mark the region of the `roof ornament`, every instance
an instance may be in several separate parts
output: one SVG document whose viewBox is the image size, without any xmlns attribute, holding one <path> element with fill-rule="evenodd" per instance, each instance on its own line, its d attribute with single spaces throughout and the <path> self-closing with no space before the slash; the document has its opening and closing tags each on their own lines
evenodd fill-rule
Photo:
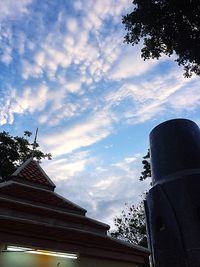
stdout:
<svg viewBox="0 0 200 267">
<path fill-rule="evenodd" d="M 37 145 L 37 137 L 38 133 L 38 129 L 37 127 L 35 134 L 35 136 L 33 144 L 32 143 L 33 146 L 31 158 L 33 159 L 34 158 Z"/>
</svg>

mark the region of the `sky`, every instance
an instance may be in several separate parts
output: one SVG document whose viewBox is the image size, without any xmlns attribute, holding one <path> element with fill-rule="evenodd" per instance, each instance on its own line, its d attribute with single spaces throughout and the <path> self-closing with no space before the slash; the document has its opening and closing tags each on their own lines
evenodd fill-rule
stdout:
<svg viewBox="0 0 200 267">
<path fill-rule="evenodd" d="M 138 181 L 142 168 L 141 159 L 146 153 L 149 146 L 149 133 L 155 126 L 164 121 L 175 118 L 188 118 L 199 124 L 200 91 L 199 86 L 200 78 L 194 76 L 190 79 L 183 78 L 183 69 L 174 62 L 175 56 L 169 58 L 164 56 L 159 60 L 153 60 L 143 61 L 140 56 L 141 43 L 134 47 L 124 43 L 125 28 L 121 21 L 122 17 L 132 10 L 131 0 L 5 0 L 0 2 L 0 119 L 1 131 L 6 130 L 12 135 L 22 136 L 25 129 L 34 132 L 39 127 L 38 140 L 41 150 L 52 153 L 53 157 L 52 161 L 43 161 L 42 167 L 57 186 L 55 191 L 88 210 L 87 216 L 96 219 L 113 226 L 114 217 L 120 214 L 125 203 L 136 204 L 141 200 L 142 193 L 149 188 L 150 181 Z"/>
</svg>

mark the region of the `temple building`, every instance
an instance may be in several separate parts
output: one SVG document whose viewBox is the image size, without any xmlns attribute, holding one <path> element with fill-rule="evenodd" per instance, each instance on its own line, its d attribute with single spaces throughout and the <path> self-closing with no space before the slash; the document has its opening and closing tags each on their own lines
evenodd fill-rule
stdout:
<svg viewBox="0 0 200 267">
<path fill-rule="evenodd" d="M 107 234 L 109 226 L 86 216 L 86 210 L 65 198 L 59 195 L 55 191 L 55 185 L 36 161 L 30 158 L 11 175 L 8 180 L 0 183 L 0 266 L 3 267 L 94 267 L 133 267 L 143 263 L 149 254 L 147 249 L 112 238 Z"/>
</svg>

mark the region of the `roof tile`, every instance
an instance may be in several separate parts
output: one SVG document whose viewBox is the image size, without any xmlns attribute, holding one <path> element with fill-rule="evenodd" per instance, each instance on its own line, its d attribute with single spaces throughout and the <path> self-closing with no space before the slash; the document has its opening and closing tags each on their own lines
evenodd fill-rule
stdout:
<svg viewBox="0 0 200 267">
<path fill-rule="evenodd" d="M 57 194 L 51 191 L 44 190 L 40 190 L 36 188 L 20 184 L 18 184 L 14 182 L 15 183 L 9 184 L 0 188 L 0 193 L 6 195 L 25 201 L 27 201 L 33 204 L 42 205 L 48 206 L 52 208 L 58 208 L 65 211 L 66 210 L 70 212 L 84 215 L 86 211 L 86 210 L 82 208 L 70 201 L 61 197 Z"/>
<path fill-rule="evenodd" d="M 37 162 L 32 159 L 29 159 L 21 166 L 11 175 L 11 179 L 18 181 L 18 180 L 36 184 L 39 185 L 47 187 L 52 190 L 53 189 L 56 187 L 44 171 Z"/>
</svg>

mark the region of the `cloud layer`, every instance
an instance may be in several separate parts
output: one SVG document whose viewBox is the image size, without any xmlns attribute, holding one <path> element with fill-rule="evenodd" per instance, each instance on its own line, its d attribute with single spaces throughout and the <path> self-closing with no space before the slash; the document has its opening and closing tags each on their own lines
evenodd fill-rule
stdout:
<svg viewBox="0 0 200 267">
<path fill-rule="evenodd" d="M 141 43 L 136 48 L 123 43 L 124 30 L 121 20 L 122 16 L 131 10 L 131 4 L 129 0 L 86 0 L 66 1 L 64 5 L 62 0 L 55 1 L 23 0 L 18 1 L 8 0 L 0 3 L 1 12 L 0 17 L 0 64 L 1 72 L 0 79 L 1 83 L 0 94 L 0 124 L 3 130 L 10 131 L 14 134 L 20 134 L 27 129 L 33 131 L 39 126 L 39 141 L 41 148 L 53 154 L 53 160 L 44 164 L 44 168 L 57 185 L 57 191 L 86 208 L 91 216 L 112 224 L 112 217 L 119 213 L 125 202 L 137 202 L 141 193 L 148 187 L 148 183 L 137 181 L 141 170 L 141 160 L 148 146 L 148 132 L 157 124 L 165 120 L 177 117 L 186 117 L 199 121 L 199 105 L 200 101 L 199 84 L 199 78 L 183 79 L 182 70 L 171 59 L 164 57 L 160 60 L 143 61 L 140 56 Z"/>
</svg>

